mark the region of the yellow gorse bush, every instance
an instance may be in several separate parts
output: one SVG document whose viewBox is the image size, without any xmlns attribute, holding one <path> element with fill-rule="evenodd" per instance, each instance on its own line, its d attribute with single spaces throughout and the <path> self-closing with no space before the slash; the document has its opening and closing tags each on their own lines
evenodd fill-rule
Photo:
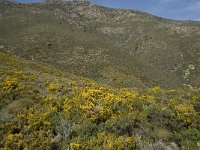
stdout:
<svg viewBox="0 0 200 150">
<path fill-rule="evenodd" d="M 179 105 L 175 105 L 175 114 L 177 118 L 183 121 L 186 125 L 190 125 L 194 120 L 197 114 L 196 113 L 192 104 L 177 104 Z"/>
<path fill-rule="evenodd" d="M 3 81 L 1 85 L 3 91 L 8 92 L 8 93 L 12 91 L 16 91 L 16 92 L 24 89 L 25 87 L 25 85 L 21 82 L 23 81 L 16 77 L 6 77 Z"/>
<path fill-rule="evenodd" d="M 37 107 L 33 107 L 28 110 L 25 110 L 17 115 L 18 119 L 20 120 L 20 124 L 26 128 L 30 130 L 33 129 L 40 127 L 45 126 L 47 127 L 51 125 L 48 121 L 47 122 L 49 116 L 51 115 L 52 111 L 48 109 L 44 110 L 46 111 L 41 111 L 37 110 Z"/>
<path fill-rule="evenodd" d="M 199 97 L 200 89 L 196 88 L 177 90 L 162 90 L 158 87 L 142 90 L 121 88 L 119 89 L 103 86 L 88 80 L 69 75 L 59 73 L 54 69 L 47 67 L 39 67 L 35 64 L 18 64 L 14 67 L 6 65 L 12 64 L 16 64 L 11 61 L 7 63 L 4 67 L 0 69 L 0 145 L 1 149 L 25 150 L 42 149 L 91 150 L 93 149 L 98 150 L 102 149 L 111 150 L 151 149 L 156 142 L 152 142 L 162 140 L 164 146 L 176 139 L 179 143 L 178 147 L 188 149 L 197 149 L 200 147 L 199 140 Z M 12 59 L 6 59 L 4 61 L 10 60 Z"/>
<path fill-rule="evenodd" d="M 159 93 L 161 90 L 161 88 L 157 86 L 158 87 L 150 88 L 149 91 L 155 93 Z"/>
<path fill-rule="evenodd" d="M 9 133 L 7 136 L 5 141 L 3 141 L 5 146 L 5 150 L 7 147 L 8 149 L 10 148 L 17 149 L 15 148 L 19 149 L 20 149 L 20 148 L 23 143 L 23 135 L 20 133 L 15 134 Z"/>
<path fill-rule="evenodd" d="M 101 89 L 84 89 L 84 90 L 81 94 L 81 98 L 83 102 L 80 107 L 84 113 L 84 117 L 87 118 L 88 118 L 95 122 L 98 121 L 105 121 L 114 114 L 112 109 L 111 106 L 112 101 L 116 98 L 117 99 L 119 98 L 117 97 L 116 97 L 112 94 L 107 91 L 103 88 L 99 88 Z"/>
<path fill-rule="evenodd" d="M 155 98 L 154 96 L 146 94 L 141 94 L 139 98 L 140 100 L 146 102 L 150 102 L 150 103 L 154 102 Z"/>
<path fill-rule="evenodd" d="M 60 89 L 60 85 L 59 85 L 55 83 L 50 83 L 47 89 L 49 93 L 50 92 L 58 92 Z"/>
<path fill-rule="evenodd" d="M 124 150 L 122 149 L 130 150 L 135 148 L 136 138 L 137 137 L 131 136 L 132 137 L 126 136 L 117 136 L 113 134 L 104 132 L 100 132 L 94 137 L 88 140 L 83 143 L 78 144 L 72 143 L 71 142 L 70 147 L 68 150 L 73 150 L 71 147 L 76 147 L 73 149 L 76 150 L 76 148 L 78 148 L 86 150 L 93 149 L 97 149 L 114 150 Z"/>
<path fill-rule="evenodd" d="M 80 150 L 81 149 L 81 145 L 77 143 L 70 143 L 69 149 L 68 147 L 67 150 Z"/>
</svg>

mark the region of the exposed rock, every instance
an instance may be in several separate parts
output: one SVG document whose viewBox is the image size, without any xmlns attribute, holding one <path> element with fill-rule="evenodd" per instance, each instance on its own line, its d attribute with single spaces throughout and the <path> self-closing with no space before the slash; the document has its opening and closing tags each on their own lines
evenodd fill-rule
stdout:
<svg viewBox="0 0 200 150">
<path fill-rule="evenodd" d="M 62 140 L 62 136 L 59 132 L 55 137 L 51 139 L 51 143 L 53 144 L 57 144 Z"/>
<path fill-rule="evenodd" d="M 5 46 L 4 45 L 0 45 L 0 49 L 3 49 Z"/>
</svg>

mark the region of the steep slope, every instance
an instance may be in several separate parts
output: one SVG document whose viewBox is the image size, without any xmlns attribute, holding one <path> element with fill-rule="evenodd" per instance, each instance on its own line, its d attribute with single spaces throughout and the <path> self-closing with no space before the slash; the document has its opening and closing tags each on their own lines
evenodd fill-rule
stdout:
<svg viewBox="0 0 200 150">
<path fill-rule="evenodd" d="M 194 88 L 186 90 L 163 90 L 157 87 L 142 91 L 131 89 L 124 89 L 126 88 L 117 89 L 100 85 L 92 81 L 39 63 L 35 63 L 14 57 L 9 54 L 0 51 L 0 145 L 0 149 L 10 149 L 15 150 L 28 149 L 33 150 L 37 149 L 68 150 L 73 150 L 77 149 L 84 150 L 103 149 L 110 150 L 117 149 L 121 150 L 144 149 L 189 149 L 198 150 L 199 146 L 200 130 L 199 108 L 200 108 L 199 98 L 200 89 Z"/>
<path fill-rule="evenodd" d="M 150 150 L 165 149 L 172 150 L 187 149 L 200 150 L 200 88 L 195 88 L 190 86 L 199 86 L 199 52 L 200 44 L 199 37 L 200 31 L 198 22 L 177 21 L 167 20 L 136 11 L 110 9 L 86 3 L 52 3 L 20 4 L 6 3 L 2 0 L 0 4 L 0 149 L 23 150 L 43 150 L 47 149 L 51 150 L 116 150 L 134 150 Z M 171 90 L 158 87 L 147 88 L 156 85 L 166 88 L 178 88 Z M 191 87 L 181 89 L 184 85 Z"/>
<path fill-rule="evenodd" d="M 181 22 L 161 19 L 141 12 L 125 10 L 110 9 L 86 3 L 69 3 L 57 4 L 41 3 L 39 4 L 29 4 L 7 5 L 1 4 L 1 20 L 0 37 L 2 45 L 8 52 L 27 59 L 37 62 L 41 62 L 67 70 L 78 75 L 84 76 L 109 85 L 119 87 L 136 87 L 141 88 L 146 86 L 153 86 L 158 85 L 165 88 L 176 88 L 184 85 L 195 86 L 199 87 L 199 47 L 200 27 L 198 22 Z"/>
<path fill-rule="evenodd" d="M 12 10 L 8 5 L 0 10 L 7 14 L 2 14 L 1 29 L 1 36 L 2 44 L 9 52 L 21 57 L 38 62 L 41 62 L 49 64 L 66 69 L 74 73 L 104 82 L 104 83 L 108 82 L 117 86 L 127 86 L 145 87 L 133 74 L 126 73 L 126 69 L 123 69 L 126 62 L 124 62 L 123 58 L 128 58 L 130 59 L 128 55 L 120 51 L 120 49 L 113 44 L 104 40 L 103 38 L 99 37 L 94 34 L 85 32 L 80 29 L 69 24 L 69 23 L 56 18 L 51 11 L 37 8 L 33 7 L 25 6 L 20 7 L 12 6 Z M 114 79 L 118 78 L 119 83 L 110 81 L 110 79 Z M 122 85 L 120 82 L 127 82 Z M 113 78 L 109 78 L 112 73 Z"/>
<path fill-rule="evenodd" d="M 76 23 L 81 22 L 80 27 L 84 28 L 88 30 L 96 33 L 103 34 L 105 38 L 113 42 L 117 46 L 129 52 L 133 59 L 137 59 L 141 62 L 152 66 L 161 72 L 172 74 L 174 75 L 183 82 L 187 84 L 191 83 L 194 85 L 199 86 L 199 77 L 198 79 L 200 61 L 199 59 L 200 51 L 199 42 L 200 34 L 200 22 L 182 21 L 178 21 L 168 20 L 156 17 L 148 14 L 142 13 L 138 11 L 123 10 L 117 9 L 110 9 L 93 5 L 86 7 L 80 5 L 73 8 L 73 12 L 78 15 L 73 16 Z M 67 7 L 62 10 L 66 10 Z"/>
</svg>

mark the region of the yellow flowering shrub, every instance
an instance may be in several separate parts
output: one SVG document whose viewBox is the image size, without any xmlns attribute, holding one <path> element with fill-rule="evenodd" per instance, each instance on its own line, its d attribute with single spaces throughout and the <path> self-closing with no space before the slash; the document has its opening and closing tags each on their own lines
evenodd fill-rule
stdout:
<svg viewBox="0 0 200 150">
<path fill-rule="evenodd" d="M 7 139 L 3 141 L 4 143 L 4 148 L 7 149 L 18 149 L 22 148 L 23 140 L 23 135 L 21 133 L 17 133 L 15 134 L 9 133 L 6 138 Z"/>
<path fill-rule="evenodd" d="M 136 138 L 132 136 L 131 137 L 127 136 L 117 136 L 113 134 L 104 132 L 100 132 L 102 133 L 98 133 L 97 136 L 94 137 L 88 140 L 89 141 L 84 141 L 84 143 L 80 145 L 82 146 L 81 148 L 85 150 L 99 149 L 112 150 L 130 150 L 135 148 L 136 140 Z"/>
<path fill-rule="evenodd" d="M 190 125 L 194 120 L 196 116 L 196 113 L 192 104 L 177 104 L 179 105 L 175 105 L 175 116 L 179 119 L 183 121 L 186 125 Z"/>
<path fill-rule="evenodd" d="M 68 147 L 67 150 L 78 150 L 82 149 L 81 145 L 77 143 L 70 143 L 69 149 Z"/>
<path fill-rule="evenodd" d="M 16 92 L 24 89 L 25 88 L 25 84 L 22 83 L 23 81 L 16 77 L 6 77 L 3 81 L 1 85 L 2 89 L 2 91 L 8 92 L 9 93 L 13 91 L 17 91 Z"/>
<path fill-rule="evenodd" d="M 112 107 L 113 102 L 116 101 L 116 102 L 120 100 L 121 99 L 117 96 L 116 96 L 105 89 L 104 88 L 101 88 L 97 89 L 84 89 L 84 91 L 82 92 L 80 97 L 82 101 L 80 102 L 82 103 L 80 107 L 82 109 L 85 118 L 88 118 L 95 122 L 104 121 L 105 121 L 113 115 L 114 115 L 114 113 Z"/>
<path fill-rule="evenodd" d="M 118 90 L 117 89 L 116 93 L 119 94 L 123 102 L 127 103 L 125 104 L 130 104 L 135 100 L 138 98 L 139 94 L 137 91 L 133 90 L 131 90 L 122 88 Z"/>
<path fill-rule="evenodd" d="M 49 121 L 48 123 L 48 118 L 51 114 L 52 113 L 49 109 L 43 110 L 38 109 L 38 107 L 31 107 L 30 109 L 26 110 L 25 110 L 22 112 L 21 112 L 17 115 L 18 119 L 19 120 L 21 125 L 25 127 L 25 128 L 29 130 L 43 127 L 50 127 L 51 123 Z M 44 108 L 46 108 L 45 106 Z"/>
<path fill-rule="evenodd" d="M 43 149 L 44 147 L 48 148 L 49 145 L 50 147 L 50 142 L 52 134 L 50 134 L 51 129 L 50 131 L 52 125 L 49 119 L 52 113 L 52 111 L 46 106 L 43 107 L 43 111 L 40 106 L 33 106 L 28 109 L 24 109 L 24 110 L 17 113 L 17 117 L 18 123 L 10 127 L 9 127 L 11 125 L 4 125 L 4 133 L 3 133 L 5 137 L 2 141 L 3 143 L 3 147 L 5 148 L 18 150 L 23 149 L 34 149 L 38 148 L 39 149 Z M 6 131 L 8 127 L 8 130 L 10 128 L 10 130 Z M 17 129 L 15 132 L 15 128 Z"/>
<path fill-rule="evenodd" d="M 200 88 L 196 88 L 175 90 L 164 90 L 157 87 L 147 90 L 122 88 L 106 87 L 88 79 L 82 78 L 48 67 L 32 63 L 25 64 L 21 59 L 20 63 L 13 59 L 2 58 L 2 54 L 0 51 L 0 61 L 2 62 L 0 70 L 0 149 L 15 150 L 34 150 L 57 149 L 76 150 L 80 149 L 87 150 L 116 150 L 147 149 L 158 148 L 165 149 L 166 147 L 156 147 L 159 146 L 166 146 L 171 143 L 181 149 L 198 149 L 200 146 L 199 142 L 200 136 L 200 124 L 199 113 L 200 107 L 199 98 Z M 5 54 L 3 55 L 9 57 Z"/>
<path fill-rule="evenodd" d="M 72 108 L 73 107 L 72 100 L 68 99 L 65 99 L 63 106 L 63 110 L 67 115 Z"/>
<path fill-rule="evenodd" d="M 48 87 L 47 88 L 48 92 L 58 92 L 61 88 L 62 87 L 58 84 L 54 83 L 50 83 Z"/>
<path fill-rule="evenodd" d="M 155 102 L 155 97 L 151 95 L 145 94 L 141 94 L 139 98 L 139 100 L 143 101 L 144 102 L 149 102 L 150 103 Z"/>
<path fill-rule="evenodd" d="M 157 86 L 158 87 L 150 88 L 149 91 L 155 93 L 159 93 L 161 90 L 161 88 Z"/>
</svg>

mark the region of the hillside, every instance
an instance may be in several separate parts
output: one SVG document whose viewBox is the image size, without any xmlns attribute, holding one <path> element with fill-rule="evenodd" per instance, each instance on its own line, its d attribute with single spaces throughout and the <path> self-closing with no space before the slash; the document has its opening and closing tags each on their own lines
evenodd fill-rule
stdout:
<svg viewBox="0 0 200 150">
<path fill-rule="evenodd" d="M 174 150 L 182 149 L 186 150 L 190 149 L 194 150 L 198 150 L 200 135 L 200 130 L 199 126 L 200 122 L 199 115 L 200 105 L 199 98 L 200 89 L 194 88 L 186 90 L 163 90 L 158 87 L 153 88 L 142 91 L 122 88 L 118 89 L 104 86 L 90 80 L 76 76 L 66 72 L 37 63 L 17 58 L 0 51 L 0 100 L 0 148 L 5 149 L 18 150 L 35 149 L 39 150 L 50 149 L 54 150 L 58 149 L 65 150 L 92 150 L 101 149 L 112 150 L 116 149 L 121 150 L 126 149 L 155 150 L 159 149 Z"/>
<path fill-rule="evenodd" d="M 60 4 L 46 3 L 9 5 L 1 4 L 1 25 L 0 32 L 1 46 L 6 47 L 7 52 L 11 53 L 28 60 L 45 63 L 54 67 L 63 69 L 75 74 L 86 77 L 105 84 L 117 87 L 135 87 L 140 88 L 158 86 L 165 88 L 196 87 L 200 85 L 199 73 L 200 22 L 178 21 L 168 20 L 156 17 L 142 12 L 126 10 L 106 8 L 88 3 L 70 3 Z"/>
<path fill-rule="evenodd" d="M 8 2 L 4 0 L 0 2 L 0 149 L 5 150 L 200 150 L 200 81 L 199 72 L 200 58 L 200 22 L 168 20 L 137 11 L 107 8 L 86 2 L 62 2 L 51 0 L 45 3 L 33 3 L 21 4 Z"/>
</svg>

